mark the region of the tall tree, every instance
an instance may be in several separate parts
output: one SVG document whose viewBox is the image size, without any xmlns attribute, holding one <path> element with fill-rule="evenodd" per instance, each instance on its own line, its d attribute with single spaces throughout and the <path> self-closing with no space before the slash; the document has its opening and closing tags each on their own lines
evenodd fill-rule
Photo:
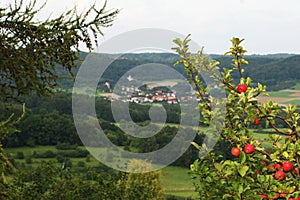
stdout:
<svg viewBox="0 0 300 200">
<path fill-rule="evenodd" d="M 77 66 L 76 62 L 80 57 L 80 44 L 83 43 L 91 51 L 94 45 L 98 45 L 97 39 L 99 35 L 103 35 L 102 28 L 110 26 L 120 10 L 114 10 L 106 11 L 106 1 L 102 8 L 97 8 L 94 3 L 86 12 L 78 13 L 75 8 L 71 9 L 55 18 L 49 18 L 43 21 L 38 21 L 36 16 L 42 10 L 46 3 L 41 7 L 37 8 L 36 0 L 33 0 L 26 4 L 22 0 L 16 1 L 6 7 L 0 7 L 0 99 L 16 99 L 20 96 L 32 93 L 33 92 L 39 95 L 43 95 L 52 91 L 57 83 L 58 75 L 55 70 L 59 64 L 71 74 L 71 69 Z M 3 173 L 5 168 L 10 164 L 2 149 L 1 141 L 5 138 L 7 134 L 17 131 L 14 126 L 20 119 L 14 119 L 12 116 L 5 121 L 0 122 L 0 160 L 2 177 L 0 179 L 0 199 L 6 195 L 4 189 L 7 184 Z"/>
<path fill-rule="evenodd" d="M 82 42 L 89 50 L 93 50 L 93 44 L 98 44 L 97 39 L 99 35 L 104 35 L 100 28 L 111 26 L 119 10 L 106 11 L 106 1 L 101 9 L 93 5 L 85 12 L 78 14 L 75 8 L 63 13 L 56 18 L 49 18 L 44 21 L 38 21 L 36 16 L 43 9 L 45 4 L 37 9 L 36 0 L 32 0 L 27 5 L 21 0 L 0 9 L 0 98 L 15 98 L 21 95 L 33 92 L 42 95 L 50 92 L 57 83 L 58 76 L 55 72 L 56 66 L 61 65 L 69 72 L 76 66 L 76 62 L 79 58 L 79 46 Z"/>
<path fill-rule="evenodd" d="M 165 199 L 162 188 L 160 180 L 160 171 L 151 171 L 152 167 L 152 164 L 146 161 L 142 160 L 132 159 L 128 165 L 128 170 L 129 168 L 130 173 L 126 173 L 123 177 L 120 182 L 120 188 L 124 186 L 124 193 L 123 198 L 126 200 L 136 199 L 137 200 L 160 200 Z"/>
</svg>

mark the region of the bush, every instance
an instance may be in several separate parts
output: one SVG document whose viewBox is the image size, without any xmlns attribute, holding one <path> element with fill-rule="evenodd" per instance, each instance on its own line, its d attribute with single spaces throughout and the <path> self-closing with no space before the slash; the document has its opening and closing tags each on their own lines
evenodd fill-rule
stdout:
<svg viewBox="0 0 300 200">
<path fill-rule="evenodd" d="M 32 162 L 32 158 L 31 157 L 27 157 L 25 160 L 26 164 L 31 164 Z"/>
<path fill-rule="evenodd" d="M 73 165 L 71 160 L 69 159 L 71 158 L 66 158 L 63 163 L 63 166 L 67 168 L 71 168 Z"/>
<path fill-rule="evenodd" d="M 61 150 L 73 150 L 77 149 L 78 145 L 77 144 L 63 143 L 59 143 L 56 145 L 56 149 Z"/>
<path fill-rule="evenodd" d="M 132 172 L 128 173 L 125 173 L 121 179 L 119 183 L 119 187 L 124 193 L 122 199 L 127 200 L 139 199 L 156 200 L 161 200 L 165 199 L 162 187 L 160 183 L 160 172 L 156 171 L 151 171 L 152 167 L 151 163 L 141 160 L 132 159 L 128 165 L 128 169 Z"/>
<path fill-rule="evenodd" d="M 57 154 L 57 153 L 52 152 L 54 151 L 48 150 L 47 150 L 47 151 L 39 153 L 34 151 L 33 156 L 35 158 L 55 158 Z"/>
<path fill-rule="evenodd" d="M 65 157 L 76 158 L 84 158 L 89 155 L 89 151 L 80 149 L 75 149 L 77 150 L 69 150 L 59 151 L 58 153 L 63 156 Z"/>
<path fill-rule="evenodd" d="M 19 159 L 24 159 L 24 153 L 22 152 L 17 152 L 16 158 Z"/>
<path fill-rule="evenodd" d="M 118 199 L 122 199 L 122 195 L 120 191 L 116 186 L 117 180 L 103 176 L 99 173 L 97 173 L 97 179 L 90 181 L 83 178 L 78 179 L 73 177 L 70 170 L 65 168 L 59 167 L 53 162 L 44 162 L 36 168 L 20 170 L 16 175 L 16 179 L 12 180 L 14 184 L 9 187 L 10 191 L 9 196 L 3 199 L 42 199 L 46 200 L 59 199 L 74 199 L 78 200 L 93 199 L 101 199 L 105 200 Z M 67 161 L 65 166 L 70 166 Z M 88 169 L 86 173 L 90 173 Z M 0 190 L 1 195 L 2 190 Z"/>
<path fill-rule="evenodd" d="M 57 162 L 62 163 L 64 162 L 65 159 L 66 158 L 59 154 L 56 156 Z"/>
<path fill-rule="evenodd" d="M 81 161 L 80 160 L 77 164 L 77 167 L 85 167 L 86 166 L 85 162 Z"/>
</svg>

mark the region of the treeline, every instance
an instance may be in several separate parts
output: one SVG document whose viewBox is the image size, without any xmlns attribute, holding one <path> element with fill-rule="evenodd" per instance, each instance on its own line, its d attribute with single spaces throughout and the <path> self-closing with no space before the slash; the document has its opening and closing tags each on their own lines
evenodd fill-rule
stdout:
<svg viewBox="0 0 300 200">
<path fill-rule="evenodd" d="M 286 54 L 276 54 L 272 55 L 260 55 L 262 56 L 254 55 L 246 56 L 245 59 L 248 60 L 249 64 L 243 67 L 246 68 L 244 76 L 252 78 L 254 83 L 258 82 L 263 84 L 267 86 L 268 91 L 275 91 L 285 89 L 289 89 L 293 87 L 300 82 L 300 55 Z M 213 58 L 217 60 L 221 63 L 221 69 L 224 67 L 230 68 L 231 64 L 231 58 L 226 56 L 220 56 L 214 55 Z M 236 71 L 233 75 L 234 80 L 239 80 L 239 76 Z"/>
<path fill-rule="evenodd" d="M 268 55 L 249 55 L 244 57 L 249 61 L 249 64 L 244 66 L 247 68 L 245 75 L 253 78 L 255 82 L 259 82 L 268 86 L 268 91 L 273 90 L 278 90 L 290 88 L 296 85 L 300 80 L 300 55 L 290 54 L 272 54 Z M 108 90 L 104 83 L 110 81 L 112 88 L 118 80 L 128 71 L 140 65 L 152 63 L 159 63 L 173 68 L 184 76 L 185 74 L 183 66 L 179 65 L 175 68 L 173 67 L 174 63 L 180 59 L 178 55 L 167 53 L 144 53 L 140 54 L 125 54 L 119 57 L 115 55 L 117 59 L 113 62 L 110 65 L 106 70 L 100 80 L 98 86 L 101 91 L 108 91 Z M 221 62 L 220 71 L 225 67 L 231 69 L 231 60 L 230 56 L 216 55 L 210 55 L 211 58 Z M 72 80 L 63 78 L 60 82 L 64 88 L 71 88 L 73 84 Z M 160 73 L 159 67 L 155 73 L 151 67 L 151 72 L 157 75 L 157 79 L 161 80 L 168 79 L 164 73 Z M 239 75 L 237 73 L 233 73 L 233 77 L 235 80 L 239 80 Z M 87 54 L 85 53 L 80 54 L 84 59 Z M 73 74 L 77 74 L 77 69 L 75 69 Z M 64 72 L 58 70 L 58 73 L 64 74 Z M 149 73 L 145 70 L 139 73 Z M 143 74 L 139 74 L 140 77 L 143 77 Z"/>
</svg>

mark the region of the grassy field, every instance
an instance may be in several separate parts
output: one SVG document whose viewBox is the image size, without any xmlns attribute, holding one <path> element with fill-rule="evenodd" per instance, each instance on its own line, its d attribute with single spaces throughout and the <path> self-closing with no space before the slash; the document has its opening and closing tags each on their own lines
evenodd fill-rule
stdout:
<svg viewBox="0 0 300 200">
<path fill-rule="evenodd" d="M 297 83 L 296 85 L 291 88 L 291 89 L 296 90 L 300 90 L 300 83 Z"/>
<path fill-rule="evenodd" d="M 287 91 L 283 90 L 281 91 L 273 92 L 269 92 L 270 97 L 274 97 L 287 98 L 296 98 L 296 96 L 291 96 L 295 93 L 291 91 Z"/>
<path fill-rule="evenodd" d="M 259 96 L 258 99 L 260 102 L 264 102 L 270 100 L 271 100 L 274 102 L 276 102 L 283 105 L 290 104 L 296 105 L 300 105 L 300 89 L 297 88 L 300 88 L 300 84 L 291 89 L 284 90 L 273 92 L 269 92 L 267 93 L 271 96 L 268 97 L 264 96 Z"/>
<path fill-rule="evenodd" d="M 188 173 L 190 169 L 168 166 L 170 167 L 163 168 L 162 171 L 162 184 L 166 193 L 167 194 L 182 197 L 195 197 L 198 195 L 197 194 L 194 190 L 190 176 Z"/>
<path fill-rule="evenodd" d="M 255 139 L 260 142 L 262 146 L 266 149 L 268 149 L 272 148 L 272 143 L 271 145 L 269 134 L 276 134 L 273 129 L 267 129 L 259 130 L 261 129 L 257 129 L 253 130 L 253 135 L 254 139 Z"/>
<path fill-rule="evenodd" d="M 286 104 L 299 105 L 300 105 L 300 100 L 292 100 L 284 102 Z"/>
</svg>

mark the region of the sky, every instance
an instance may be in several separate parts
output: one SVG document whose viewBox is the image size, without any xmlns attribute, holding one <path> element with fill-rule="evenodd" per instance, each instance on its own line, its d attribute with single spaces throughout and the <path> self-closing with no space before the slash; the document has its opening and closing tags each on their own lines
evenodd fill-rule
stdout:
<svg viewBox="0 0 300 200">
<path fill-rule="evenodd" d="M 244 48 L 247 49 L 249 54 L 290 53 L 295 53 L 300 54 L 300 0 L 108 0 L 107 5 L 107 9 L 120 9 L 121 11 L 114 23 L 112 27 L 103 29 L 105 35 L 101 42 L 105 41 L 121 33 L 143 28 L 157 28 L 175 31 L 184 35 L 191 34 L 191 38 L 201 46 L 205 46 L 205 52 L 212 53 L 222 54 L 230 48 L 230 39 L 233 37 L 245 38 Z M 48 0 L 47 4 L 40 14 L 39 17 L 49 16 L 50 12 L 54 16 L 59 13 L 63 12 L 76 6 L 79 11 L 86 9 L 95 2 L 95 0 Z M 104 0 L 96 0 L 96 3 L 100 8 Z M 1 0 L 2 5 L 14 0 Z M 37 0 L 38 4 L 44 2 L 43 0 Z"/>
</svg>

